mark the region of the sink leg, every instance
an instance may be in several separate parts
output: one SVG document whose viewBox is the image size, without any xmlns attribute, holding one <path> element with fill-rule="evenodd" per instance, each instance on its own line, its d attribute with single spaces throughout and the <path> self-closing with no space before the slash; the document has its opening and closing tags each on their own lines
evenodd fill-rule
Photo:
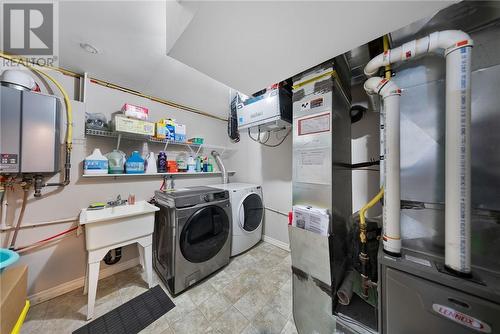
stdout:
<svg viewBox="0 0 500 334">
<path fill-rule="evenodd" d="M 151 244 L 145 247 L 138 247 L 143 249 L 142 254 L 143 252 L 143 260 L 142 260 L 146 274 L 146 278 L 148 285 L 149 288 L 152 288 L 152 246 Z"/>
<path fill-rule="evenodd" d="M 89 272 L 89 264 L 87 264 L 85 272 L 85 276 L 84 287 L 83 293 L 85 296 L 88 292 L 88 288 Z"/>
<path fill-rule="evenodd" d="M 144 247 L 143 246 L 139 244 L 138 246 L 139 256 L 140 265 L 143 272 L 145 271 L 144 251 Z"/>
<path fill-rule="evenodd" d="M 93 319 L 97 287 L 99 271 L 100 262 L 88 263 L 88 295 L 87 316 L 87 320 Z"/>
</svg>

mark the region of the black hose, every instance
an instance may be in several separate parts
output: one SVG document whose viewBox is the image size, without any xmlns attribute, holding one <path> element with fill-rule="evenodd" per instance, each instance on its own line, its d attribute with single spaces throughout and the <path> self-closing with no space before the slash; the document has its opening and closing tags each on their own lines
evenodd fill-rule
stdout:
<svg viewBox="0 0 500 334">
<path fill-rule="evenodd" d="M 367 108 L 363 106 L 359 105 L 353 105 L 350 110 L 351 124 L 353 124 L 361 120 L 366 112 L 367 110 Z"/>
<path fill-rule="evenodd" d="M 336 167 L 341 167 L 350 169 L 354 169 L 363 168 L 367 167 L 380 165 L 380 160 L 371 160 L 373 161 L 359 162 L 361 163 L 349 164 L 345 163 L 337 162 L 333 164 Z"/>
<path fill-rule="evenodd" d="M 253 137 L 252 138 L 251 132 L 249 127 L 248 130 L 248 136 L 254 141 L 264 146 L 274 148 L 272 147 L 277 147 L 281 145 L 286 139 L 288 137 L 292 130 L 292 128 L 290 128 L 286 134 L 278 143 L 274 144 L 267 144 L 268 140 L 269 142 L 270 132 L 268 137 L 264 142 L 260 140 L 260 129 L 259 132 L 259 136 L 257 139 Z"/>
<path fill-rule="evenodd" d="M 107 265 L 111 265 L 115 264 L 119 262 L 122 256 L 122 247 L 121 247 L 114 249 L 115 256 L 113 258 L 112 251 L 109 251 L 105 256 L 103 260 Z"/>
<path fill-rule="evenodd" d="M 237 111 L 238 95 L 236 95 L 231 102 L 230 111 L 230 116 L 228 119 L 228 135 L 233 142 L 239 142 L 240 140 L 240 135 L 238 130 Z"/>
<path fill-rule="evenodd" d="M 363 162 L 359 163 L 351 164 L 350 168 L 354 169 L 359 168 L 368 167 L 373 166 L 380 165 L 380 160 L 376 160 L 376 161 Z"/>
</svg>

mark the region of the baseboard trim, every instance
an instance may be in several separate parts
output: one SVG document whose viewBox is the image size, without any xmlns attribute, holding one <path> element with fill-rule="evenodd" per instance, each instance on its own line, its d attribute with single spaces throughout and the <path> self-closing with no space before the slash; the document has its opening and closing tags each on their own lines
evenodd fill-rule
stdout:
<svg viewBox="0 0 500 334">
<path fill-rule="evenodd" d="M 287 251 L 290 252 L 290 249 L 289 244 L 286 243 L 268 236 L 267 235 L 263 235 L 262 240 L 277 247 Z"/>
<path fill-rule="evenodd" d="M 29 296 L 28 297 L 32 306 L 54 298 L 84 286 L 85 277 L 81 277 L 71 281 L 63 283 L 49 289 L 41 291 Z M 99 275 L 99 279 L 105 278 L 125 270 L 133 267 L 139 264 L 139 257 L 137 257 L 127 261 L 118 263 L 114 265 L 105 267 L 101 269 Z"/>
</svg>

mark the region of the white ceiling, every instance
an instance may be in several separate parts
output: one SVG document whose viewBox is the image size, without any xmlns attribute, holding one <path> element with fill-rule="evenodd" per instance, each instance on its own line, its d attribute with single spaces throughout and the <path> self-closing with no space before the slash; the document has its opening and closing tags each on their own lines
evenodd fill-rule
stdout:
<svg viewBox="0 0 500 334">
<path fill-rule="evenodd" d="M 228 102 L 228 87 L 198 71 L 166 55 L 167 45 L 171 46 L 191 18 L 196 6 L 186 9 L 175 2 L 163 1 L 60 1 L 59 6 L 59 66 L 81 73 L 86 72 L 91 76 L 148 94 L 204 110 L 227 118 Z M 81 42 L 91 44 L 100 51 L 97 55 L 87 53 L 79 46 Z"/>
<path fill-rule="evenodd" d="M 269 85 L 290 77 L 322 62 L 422 18 L 431 15 L 452 3 L 448 1 L 322 1 L 318 2 L 306 1 L 200 1 L 194 17 L 170 50 L 169 55 L 246 94 L 251 94 Z"/>
<path fill-rule="evenodd" d="M 270 2 L 243 2 L 141 1 L 60 1 L 59 6 L 59 57 L 61 66 L 81 73 L 88 72 L 91 76 L 118 84 L 128 88 L 198 108 L 222 116 L 226 116 L 228 106 L 227 85 L 246 93 L 252 93 L 388 32 L 396 29 L 446 6 L 449 2 L 427 2 L 423 5 L 415 2 Z M 80 43 L 88 43 L 100 50 L 98 55 L 88 54 L 80 47 Z M 177 59 L 167 56 L 168 51 Z"/>
</svg>

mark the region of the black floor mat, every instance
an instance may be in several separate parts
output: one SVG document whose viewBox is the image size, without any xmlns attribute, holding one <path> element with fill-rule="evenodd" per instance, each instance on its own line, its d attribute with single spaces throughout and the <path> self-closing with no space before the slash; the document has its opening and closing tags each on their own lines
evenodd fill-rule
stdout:
<svg viewBox="0 0 500 334">
<path fill-rule="evenodd" d="M 118 307 L 73 332 L 73 334 L 120 334 L 124 333 L 129 334 L 136 334 L 145 328 L 170 310 L 176 306 L 158 284 L 156 286 Z"/>
</svg>

